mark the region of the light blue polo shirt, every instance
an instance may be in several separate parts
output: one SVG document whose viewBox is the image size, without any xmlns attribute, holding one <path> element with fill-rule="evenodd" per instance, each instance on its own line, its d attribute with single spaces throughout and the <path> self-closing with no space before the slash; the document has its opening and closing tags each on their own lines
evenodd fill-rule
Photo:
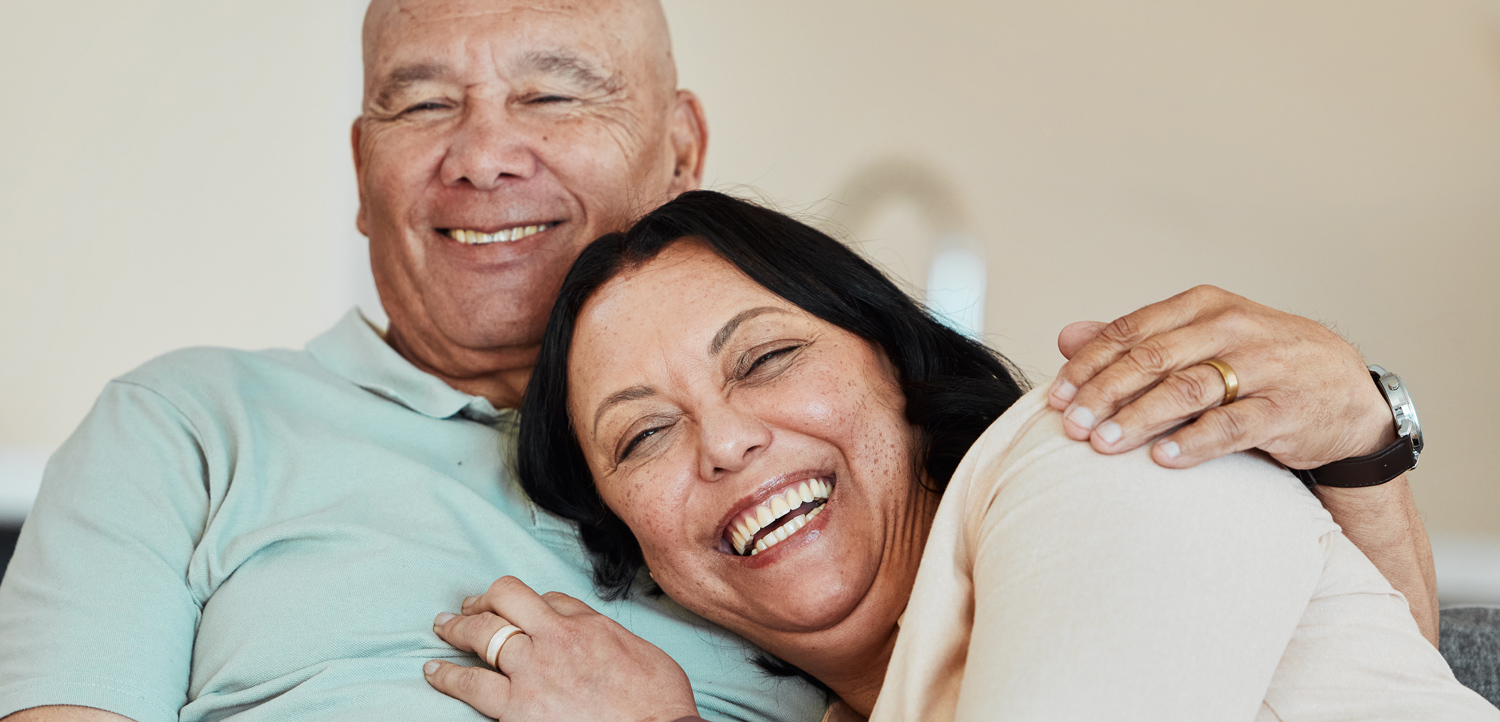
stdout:
<svg viewBox="0 0 1500 722">
<path fill-rule="evenodd" d="M 520 490 L 513 471 L 516 414 L 454 389 L 407 363 L 354 311 L 303 351 L 191 349 L 168 354 L 108 384 L 91 413 L 51 460 L 0 591 L 0 716 L 40 705 L 67 704 L 102 708 L 144 722 L 180 720 L 477 720 L 480 715 L 429 687 L 420 668 L 429 657 L 479 664 L 434 636 L 431 620 L 502 575 L 515 575 L 539 591 L 556 590 L 581 598 L 668 652 L 687 670 L 703 714 L 712 719 L 817 720 L 826 705 L 821 694 L 797 680 L 773 680 L 752 664 L 748 645 L 666 600 L 603 601 L 593 592 L 586 555 L 571 525 L 535 507 Z"/>
</svg>

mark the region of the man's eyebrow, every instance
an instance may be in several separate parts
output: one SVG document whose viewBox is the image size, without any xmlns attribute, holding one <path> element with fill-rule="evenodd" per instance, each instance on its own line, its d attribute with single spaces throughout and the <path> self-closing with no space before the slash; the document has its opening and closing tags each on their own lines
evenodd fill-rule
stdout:
<svg viewBox="0 0 1500 722">
<path fill-rule="evenodd" d="M 601 402 L 597 408 L 593 423 L 593 434 L 597 436 L 599 420 L 607 409 L 624 402 L 650 397 L 656 395 L 656 390 L 647 386 L 637 385 L 614 393 Z"/>
<path fill-rule="evenodd" d="M 376 103 L 381 106 L 388 105 L 393 96 L 405 88 L 416 83 L 441 77 L 448 72 L 447 65 L 428 63 L 400 66 L 391 71 L 381 82 L 376 97 Z"/>
<path fill-rule="evenodd" d="M 768 313 L 791 313 L 785 309 L 771 306 L 763 306 L 749 309 L 741 312 L 728 321 L 714 336 L 709 346 L 709 355 L 718 355 L 740 325 L 753 318 Z"/>
<path fill-rule="evenodd" d="M 540 74 L 564 77 L 584 87 L 605 92 L 615 92 L 621 84 L 618 78 L 587 59 L 565 50 L 527 52 L 522 61 L 523 66 Z"/>
</svg>

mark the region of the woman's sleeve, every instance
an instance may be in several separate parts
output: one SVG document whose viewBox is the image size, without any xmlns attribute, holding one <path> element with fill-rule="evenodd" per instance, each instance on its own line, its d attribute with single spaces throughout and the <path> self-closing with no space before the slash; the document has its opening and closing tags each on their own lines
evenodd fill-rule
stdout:
<svg viewBox="0 0 1500 722">
<path fill-rule="evenodd" d="M 962 535 L 970 555 L 975 606 L 972 633 L 958 703 L 958 720 L 1253 720 L 1323 571 L 1325 551 L 1322 537 L 1337 530 L 1315 499 L 1283 470 L 1254 456 L 1238 455 L 1184 471 L 1158 468 L 1144 452 L 1106 457 L 1045 427 L 1058 423 L 1053 414 L 1041 416 L 1014 446 L 966 468 L 970 474 Z"/>
<path fill-rule="evenodd" d="M 0 590 L 0 715 L 43 705 L 79 705 L 110 711 L 142 722 L 175 721 L 186 699 L 195 631 L 200 611 L 199 600 L 188 585 L 188 567 L 208 514 L 204 459 L 194 428 L 178 409 L 151 389 L 117 380 L 108 385 L 85 422 L 49 461 L 38 500 L 26 521 Z"/>
</svg>

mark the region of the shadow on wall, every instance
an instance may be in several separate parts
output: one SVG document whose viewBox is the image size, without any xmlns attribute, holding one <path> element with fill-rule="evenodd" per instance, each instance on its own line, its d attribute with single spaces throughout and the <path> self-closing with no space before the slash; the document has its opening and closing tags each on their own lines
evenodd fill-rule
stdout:
<svg viewBox="0 0 1500 722">
<path fill-rule="evenodd" d="M 883 266 L 882 254 L 871 246 L 887 245 L 891 240 L 872 236 L 872 229 L 880 215 L 902 205 L 916 211 L 923 228 L 921 236 L 882 250 L 895 253 L 899 266 L 908 270 L 910 283 L 926 277 L 922 295 L 928 311 L 941 322 L 972 338 L 983 339 L 986 277 L 984 246 L 973 232 L 970 217 L 959 189 L 943 173 L 923 162 L 890 157 L 859 168 L 832 197 L 838 203 L 823 229 L 836 237 L 845 236 L 872 261 Z"/>
</svg>

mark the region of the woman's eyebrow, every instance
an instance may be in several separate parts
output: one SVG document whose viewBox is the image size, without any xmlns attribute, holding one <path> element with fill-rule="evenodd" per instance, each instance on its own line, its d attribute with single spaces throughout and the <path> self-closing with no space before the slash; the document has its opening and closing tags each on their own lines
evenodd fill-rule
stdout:
<svg viewBox="0 0 1500 722">
<path fill-rule="evenodd" d="M 742 311 L 729 320 L 715 335 L 709 345 L 709 356 L 717 356 L 740 325 L 753 318 L 768 313 L 791 313 L 784 308 L 768 306 L 760 306 Z"/>
<path fill-rule="evenodd" d="M 593 423 L 593 435 L 597 441 L 598 422 L 607 409 L 624 402 L 650 397 L 656 395 L 656 390 L 648 386 L 638 385 L 616 392 L 602 401 L 597 408 Z"/>
</svg>

